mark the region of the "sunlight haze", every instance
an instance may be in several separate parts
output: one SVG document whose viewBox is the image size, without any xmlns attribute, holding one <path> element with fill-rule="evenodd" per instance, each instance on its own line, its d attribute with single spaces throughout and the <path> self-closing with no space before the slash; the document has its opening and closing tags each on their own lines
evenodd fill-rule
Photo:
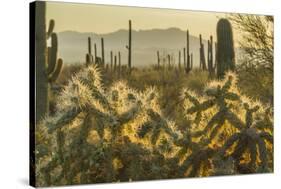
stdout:
<svg viewBox="0 0 281 189">
<path fill-rule="evenodd" d="M 108 33 L 116 31 L 120 29 L 127 29 L 128 25 L 128 20 L 132 19 L 132 26 L 134 30 L 144 30 L 156 28 L 163 29 L 174 27 L 184 30 L 189 29 L 191 35 L 197 36 L 201 33 L 205 37 L 212 35 L 215 37 L 216 24 L 219 18 L 226 15 L 223 13 L 191 11 L 183 10 L 166 9 L 146 8 L 118 6 L 99 5 L 91 4 L 69 3 L 47 2 L 47 19 L 55 19 L 56 23 L 56 27 L 55 28 L 57 32 L 66 31 L 92 32 L 100 34 Z"/>
</svg>

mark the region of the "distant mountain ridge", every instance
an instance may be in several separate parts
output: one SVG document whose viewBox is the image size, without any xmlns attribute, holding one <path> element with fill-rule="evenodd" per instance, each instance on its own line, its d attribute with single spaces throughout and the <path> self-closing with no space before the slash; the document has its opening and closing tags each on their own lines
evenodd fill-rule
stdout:
<svg viewBox="0 0 281 189">
<path fill-rule="evenodd" d="M 166 29 L 135 30 L 132 30 L 132 62 L 133 66 L 145 66 L 157 63 L 156 53 L 159 49 L 160 55 L 167 54 L 171 54 L 174 58 L 174 63 L 178 64 L 178 58 L 179 50 L 181 50 L 181 62 L 183 62 L 183 48 L 186 47 L 186 31 L 181 30 L 178 28 L 170 28 Z M 64 31 L 58 33 L 59 51 L 59 56 L 63 58 L 66 63 L 85 62 L 85 56 L 87 52 L 87 38 L 92 37 L 92 45 L 94 50 L 94 43 L 97 43 L 97 53 L 99 57 L 101 53 L 101 37 L 104 37 L 105 53 L 105 59 L 106 63 L 110 63 L 110 51 L 112 51 L 116 56 L 119 50 L 121 53 L 121 64 L 127 64 L 127 49 L 125 48 L 128 42 L 128 30 L 121 29 L 114 32 L 103 34 L 99 34 L 88 32 L 83 33 L 75 31 Z M 190 52 L 193 53 L 195 67 L 199 64 L 199 38 L 194 36 L 190 35 Z M 205 55 L 207 52 L 207 41 L 203 40 L 205 47 Z M 209 38 L 209 36 L 202 36 L 204 37 Z"/>
</svg>

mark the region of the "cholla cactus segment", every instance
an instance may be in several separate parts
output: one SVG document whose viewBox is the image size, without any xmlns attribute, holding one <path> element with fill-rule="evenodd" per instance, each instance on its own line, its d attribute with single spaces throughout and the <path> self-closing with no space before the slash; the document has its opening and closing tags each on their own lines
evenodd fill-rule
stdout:
<svg viewBox="0 0 281 189">
<path fill-rule="evenodd" d="M 195 93 L 186 89 L 184 89 L 182 95 L 183 100 L 184 98 L 185 107 L 184 107 L 187 114 L 195 114 L 194 124 L 199 124 L 201 120 L 202 116 L 202 112 L 210 108 L 214 105 L 214 101 L 212 100 L 203 101 L 203 98 L 197 97 L 199 96 Z M 189 106 L 190 102 L 193 105 Z"/>
<path fill-rule="evenodd" d="M 142 106 L 144 109 L 145 114 L 148 118 L 147 121 L 140 125 L 137 131 L 139 137 L 142 138 L 146 136 L 148 134 L 150 135 L 150 139 L 152 144 L 155 145 L 158 140 L 159 140 L 161 133 L 165 135 L 165 134 L 173 138 L 173 139 L 179 137 L 180 133 L 178 133 L 175 129 L 174 123 L 163 116 L 159 105 L 157 101 L 158 99 L 158 93 L 157 93 L 155 88 L 151 87 L 146 90 L 140 95 Z"/>
<path fill-rule="evenodd" d="M 227 154 L 227 156 L 232 156 L 235 160 L 237 165 L 239 166 L 243 165 L 245 167 L 246 165 L 251 172 L 255 172 L 257 166 L 260 167 L 267 167 L 267 162 L 268 150 L 265 144 L 265 139 L 262 137 L 267 136 L 270 142 L 270 138 L 271 138 L 269 134 L 264 132 L 261 133 L 257 130 L 253 128 L 249 128 L 244 130 L 239 133 L 237 133 L 228 139 L 222 149 L 223 154 Z M 250 157 L 250 159 L 248 163 L 241 163 L 243 155 L 247 153 L 247 149 L 249 149 Z M 226 151 L 229 148 L 234 145 L 235 141 L 237 144 L 235 147 L 233 152 L 228 154 Z M 257 159 L 259 158 L 261 162 L 259 164 L 257 160 Z"/>
<path fill-rule="evenodd" d="M 101 75 L 100 70 L 97 65 L 90 65 L 88 69 L 84 69 L 77 73 L 74 77 L 78 78 L 79 79 L 86 84 L 91 88 L 96 88 L 100 90 L 102 90 L 103 89 L 101 81 Z"/>
<path fill-rule="evenodd" d="M 182 171 L 187 175 L 190 177 L 201 176 L 206 176 L 208 175 L 204 175 L 204 170 L 209 169 L 210 164 L 210 160 L 213 156 L 215 152 L 215 150 L 207 147 L 207 148 L 200 149 L 196 151 L 193 152 L 183 163 L 181 167 Z"/>
</svg>

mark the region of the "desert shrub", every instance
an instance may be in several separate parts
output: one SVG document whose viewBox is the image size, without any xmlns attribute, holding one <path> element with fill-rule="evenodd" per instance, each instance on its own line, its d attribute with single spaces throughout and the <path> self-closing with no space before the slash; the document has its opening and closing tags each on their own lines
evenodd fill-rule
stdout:
<svg viewBox="0 0 281 189">
<path fill-rule="evenodd" d="M 204 89 L 208 81 L 209 81 L 208 72 L 200 70 L 201 69 L 195 69 L 186 76 L 185 88 L 188 88 L 194 91 L 199 94 L 203 94 Z"/>
<path fill-rule="evenodd" d="M 68 64 L 66 63 L 63 68 L 60 74 L 60 75 L 57 80 L 57 84 L 62 85 L 66 85 L 69 80 L 74 74 L 78 72 L 83 68 L 83 64 L 79 63 L 72 64 Z"/>
<path fill-rule="evenodd" d="M 239 81 L 238 85 L 244 93 L 248 96 L 250 96 L 255 99 L 258 99 L 265 103 L 269 103 L 273 104 L 273 82 L 272 77 L 273 79 L 273 73 L 270 73 L 262 67 L 251 65 L 249 64 L 245 61 L 242 65 L 238 66 L 237 70 Z"/>
<path fill-rule="evenodd" d="M 273 104 L 273 83 L 274 53 L 274 18 L 271 16 L 263 16 L 240 14 L 231 14 L 229 17 L 230 20 L 236 28 L 240 33 L 241 37 L 238 42 L 240 47 L 242 51 L 242 55 L 239 62 L 238 72 L 240 81 L 239 84 L 242 90 L 248 95 L 252 97 L 257 98 L 264 102 Z"/>
</svg>

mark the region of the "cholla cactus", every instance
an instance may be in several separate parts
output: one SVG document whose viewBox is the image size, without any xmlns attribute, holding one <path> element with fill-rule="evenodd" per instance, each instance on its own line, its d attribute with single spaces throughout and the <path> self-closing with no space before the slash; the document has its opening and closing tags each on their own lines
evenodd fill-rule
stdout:
<svg viewBox="0 0 281 189">
<path fill-rule="evenodd" d="M 185 114 L 189 124 L 185 131 L 179 128 L 174 120 L 170 118 L 166 118 L 162 112 L 158 101 L 159 95 L 155 87 L 149 87 L 142 91 L 133 90 L 125 81 L 117 81 L 107 88 L 103 87 L 99 68 L 94 65 L 90 65 L 76 74 L 62 90 L 58 100 L 57 111 L 54 115 L 46 117 L 36 128 L 36 164 L 37 186 L 44 186 L 89 183 L 172 178 L 255 172 L 271 171 L 273 165 L 272 113 L 270 108 L 241 94 L 236 85 L 237 81 L 235 73 L 227 73 L 225 79 L 221 81 L 212 81 L 207 85 L 203 97 L 184 88 L 182 96 Z"/>
<path fill-rule="evenodd" d="M 272 122 L 268 113 L 262 108 L 264 105 L 249 99 L 241 94 L 236 86 L 236 76 L 232 73 L 227 73 L 223 81 L 213 81 L 207 85 L 204 96 L 199 97 L 198 95 L 185 89 L 183 92 L 183 97 L 185 101 L 185 110 L 187 114 L 187 118 L 192 120 L 193 126 L 191 130 L 191 135 L 193 140 L 197 140 L 201 147 L 201 149 L 197 151 L 193 151 L 189 157 L 185 161 L 183 165 L 186 169 L 192 166 L 192 170 L 188 176 L 199 176 L 197 172 L 192 171 L 199 168 L 197 166 L 202 166 L 199 161 L 203 162 L 212 159 L 212 156 L 217 155 L 214 151 L 219 151 L 223 158 L 228 157 L 232 157 L 235 162 L 236 168 L 238 172 L 246 172 L 241 169 L 245 169 L 244 163 L 242 159 L 249 161 L 246 167 L 251 170 L 247 172 L 265 171 L 269 167 L 267 164 L 267 156 L 273 153 L 267 153 L 272 151 Z M 210 170 L 208 174 L 212 174 Z M 257 164 L 259 169 L 257 171 Z M 249 154 L 247 151 L 249 148 Z M 249 158 L 244 156 L 249 156 Z"/>
<path fill-rule="evenodd" d="M 167 119 L 163 116 L 161 111 L 160 108 L 157 103 L 150 102 L 154 99 L 157 98 L 158 94 L 156 93 L 155 92 L 155 88 L 151 88 L 146 91 L 145 92 L 142 98 L 145 102 L 142 104 L 150 104 L 149 106 L 145 108 L 146 115 L 148 119 L 139 126 L 138 132 L 138 136 L 141 138 L 145 137 L 146 135 L 150 135 L 149 137 L 151 141 L 152 144 L 156 144 L 157 140 L 159 139 L 161 134 L 163 134 L 169 137 L 176 138 L 177 138 L 179 134 L 176 130 L 174 124 L 173 126 L 174 123 Z"/>
<path fill-rule="evenodd" d="M 254 120 L 254 114 L 261 108 L 258 104 L 252 107 L 247 103 L 244 103 L 244 109 L 246 110 L 245 121 L 240 123 L 243 128 L 238 132 L 231 136 L 225 143 L 221 150 L 222 154 L 227 157 L 229 156 L 233 157 L 237 166 L 238 171 L 242 173 L 263 172 L 267 172 L 271 170 L 268 165 L 268 156 L 272 153 L 269 153 L 267 148 L 273 145 L 272 128 L 270 125 L 272 125 L 271 120 L 267 120 L 268 115 L 263 115 L 264 118 L 260 120 Z M 233 152 L 225 152 L 233 146 L 234 146 Z M 267 147 L 266 143 L 268 143 L 268 147 Z M 248 148 L 248 153 L 246 152 Z M 238 143 L 235 145 L 233 144 Z"/>
<path fill-rule="evenodd" d="M 125 171 L 131 171 L 131 166 L 135 166 L 142 161 L 148 161 L 139 157 L 139 162 L 134 161 L 139 154 L 147 153 L 153 149 L 152 145 L 142 145 L 141 141 L 138 137 L 139 131 L 149 123 L 154 124 L 158 122 L 157 127 L 152 128 L 153 133 L 149 137 L 154 144 L 158 141 L 159 146 L 164 144 L 165 135 L 174 137 L 178 136 L 172 127 L 173 123 L 162 116 L 157 100 L 158 95 L 155 88 L 149 88 L 142 92 L 136 91 L 130 88 L 125 82 L 121 81 L 115 83 L 107 91 L 102 87 L 100 72 L 96 66 L 89 66 L 72 77 L 68 85 L 64 87 L 59 98 L 57 106 L 57 112 L 54 116 L 48 117 L 41 123 L 40 127 L 44 132 L 45 139 L 38 139 L 37 152 L 38 161 L 37 172 L 41 181 L 40 185 L 83 183 L 98 182 L 90 176 L 95 172 L 95 174 L 104 174 L 102 182 L 111 182 L 121 180 L 138 179 L 140 178 Z M 132 159 L 128 160 L 129 156 L 122 153 L 131 153 Z M 104 155 L 96 157 L 97 150 Z M 127 173 L 122 177 L 118 171 Z M 99 166 L 96 165 L 96 159 L 101 162 Z M 132 143 L 139 140 L 141 144 Z M 102 173 L 98 173 L 99 169 L 103 169 Z M 148 144 L 144 139 L 143 144 Z"/>
<path fill-rule="evenodd" d="M 184 89 L 183 95 L 186 101 L 190 101 L 189 102 L 194 105 L 185 108 L 186 114 L 195 114 L 194 124 L 198 125 L 198 130 L 192 134 L 194 136 L 201 136 L 207 133 L 210 134 L 209 139 L 211 140 L 217 136 L 219 130 L 224 126 L 226 121 L 230 123 L 234 127 L 237 129 L 241 129 L 241 125 L 237 124 L 238 121 L 233 109 L 233 103 L 239 102 L 240 98 L 239 93 L 237 89 L 234 85 L 236 81 L 235 75 L 228 73 L 224 81 L 220 82 L 216 81 L 213 81 L 207 85 L 205 92 L 206 95 L 203 97 L 196 98 L 196 95 L 185 90 Z M 204 122 L 201 124 L 199 123 Z"/>
</svg>

